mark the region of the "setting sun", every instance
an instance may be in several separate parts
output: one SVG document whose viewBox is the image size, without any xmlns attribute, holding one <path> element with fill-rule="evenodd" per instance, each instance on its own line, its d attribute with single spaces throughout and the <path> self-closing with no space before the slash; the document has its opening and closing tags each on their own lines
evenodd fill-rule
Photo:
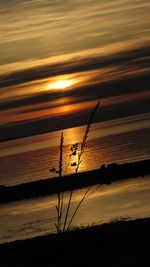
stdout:
<svg viewBox="0 0 150 267">
<path fill-rule="evenodd" d="M 59 89 L 62 90 L 60 89 L 65 89 L 72 86 L 75 82 L 76 81 L 70 80 L 60 80 L 56 81 L 48 85 L 48 89 L 57 89 L 55 90 Z"/>
</svg>

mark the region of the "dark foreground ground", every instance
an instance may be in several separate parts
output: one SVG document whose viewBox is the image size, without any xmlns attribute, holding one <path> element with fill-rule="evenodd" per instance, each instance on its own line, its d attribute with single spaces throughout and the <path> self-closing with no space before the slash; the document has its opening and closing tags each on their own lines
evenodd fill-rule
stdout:
<svg viewBox="0 0 150 267">
<path fill-rule="evenodd" d="M 141 219 L 130 221 L 123 221 L 86 228 L 85 229 L 73 230 L 63 234 L 56 235 L 56 234 L 25 240 L 0 245 L 0 266 L 78 266 L 101 266 L 99 267 L 108 266 L 117 266 L 121 267 L 128 266 L 144 267 L 150 266 L 150 218 Z"/>
</svg>

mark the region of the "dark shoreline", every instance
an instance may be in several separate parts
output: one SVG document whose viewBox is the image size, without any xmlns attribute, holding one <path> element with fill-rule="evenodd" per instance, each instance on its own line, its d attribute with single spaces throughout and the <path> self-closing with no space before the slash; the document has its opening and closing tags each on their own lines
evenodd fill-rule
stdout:
<svg viewBox="0 0 150 267">
<path fill-rule="evenodd" d="M 56 194 L 60 190 L 60 192 L 73 190 L 85 187 L 92 185 L 101 184 L 99 185 L 106 184 L 110 184 L 113 182 L 126 179 L 141 177 L 150 174 L 150 159 L 145 160 L 141 161 L 120 164 L 113 163 L 108 165 L 102 165 L 100 169 L 74 174 L 67 176 L 51 178 L 46 179 L 13 186 L 0 186 L 0 203 L 7 203 L 12 201 L 16 201 L 20 200 L 47 195 Z"/>
<path fill-rule="evenodd" d="M 71 230 L 61 234 L 51 234 L 46 236 L 42 236 L 24 240 L 16 241 L 10 243 L 0 244 L 0 260 L 1 266 L 93 266 L 122 266 L 134 266 L 139 267 L 150 266 L 150 256 L 149 258 L 150 250 L 149 246 L 150 234 L 150 216 L 149 218 L 139 219 L 128 221 L 120 221 L 107 224 L 88 227 L 89 228 Z"/>
</svg>

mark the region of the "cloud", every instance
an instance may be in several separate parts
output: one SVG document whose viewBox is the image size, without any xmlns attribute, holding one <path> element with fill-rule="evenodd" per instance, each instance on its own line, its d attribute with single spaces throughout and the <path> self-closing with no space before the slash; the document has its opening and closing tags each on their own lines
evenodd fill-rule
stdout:
<svg viewBox="0 0 150 267">
<path fill-rule="evenodd" d="M 24 70 L 19 72 L 19 71 L 6 75 L 0 75 L 0 88 L 17 85 L 46 78 L 54 77 L 54 76 L 79 72 L 95 70 L 105 67 L 112 66 L 131 68 L 141 67 L 144 68 L 150 66 L 149 61 L 150 51 L 150 47 L 148 46 L 146 47 L 142 47 L 124 52 L 120 53 L 116 53 L 116 54 L 103 57 L 98 55 L 88 58 L 75 58 L 68 62 L 57 64 L 51 64 L 33 68 Z"/>
<path fill-rule="evenodd" d="M 4 101 L 0 104 L 0 110 L 2 111 L 15 108 L 22 107 L 22 109 L 29 106 L 29 110 L 41 110 L 48 107 L 57 107 L 61 104 L 58 100 L 70 97 L 69 98 L 69 103 L 77 103 L 90 100 L 95 100 L 98 98 L 102 99 L 108 97 L 134 93 L 146 91 L 149 91 L 150 76 L 147 74 L 136 77 L 129 77 L 111 81 L 99 84 L 99 80 L 96 81 L 94 85 L 87 84 L 81 87 L 77 88 L 73 91 L 61 92 L 42 92 L 34 95 L 28 96 L 28 94 L 25 98 L 12 100 Z M 45 103 L 45 107 L 41 104 Z M 37 104 L 42 105 L 37 107 Z"/>
<path fill-rule="evenodd" d="M 145 39 L 149 40 L 149 10 L 150 4 L 148 0 L 140 1 L 128 1 L 124 0 L 112 1 L 94 1 L 86 0 L 86 2 L 82 0 L 57 0 L 53 1 L 43 0 L 23 0 L 19 1 L 7 0 L 0 0 L 0 20 L 1 28 L 0 32 L 1 40 L 0 44 L 1 58 L 1 64 L 5 64 L 17 62 L 30 61 L 34 58 L 35 59 L 46 58 L 50 56 L 72 53 L 79 51 L 84 51 L 88 49 L 101 48 L 109 44 L 114 44 L 121 42 L 125 45 L 126 42 L 131 41 L 136 44 L 140 42 L 144 43 Z"/>
<path fill-rule="evenodd" d="M 33 135 L 38 134 L 49 132 L 76 126 L 83 125 L 87 123 L 87 117 L 90 113 L 93 105 L 92 100 L 90 106 L 89 104 L 89 108 L 82 111 L 78 108 L 72 112 L 66 113 L 61 113 L 50 115 L 50 111 L 46 112 L 48 116 L 39 117 L 32 119 L 25 120 L 26 116 L 24 116 L 24 120 L 18 121 L 13 121 L 13 123 L 6 124 L 0 126 L 0 133 L 1 131 L 0 141 Z M 118 118 L 127 117 L 133 115 L 150 112 L 149 103 L 149 98 L 144 98 L 139 100 L 127 102 L 115 105 L 106 105 L 101 107 L 94 118 L 94 122 L 110 120 Z M 81 103 L 81 107 L 82 106 L 87 103 Z M 145 128 L 145 135 L 147 130 Z"/>
</svg>

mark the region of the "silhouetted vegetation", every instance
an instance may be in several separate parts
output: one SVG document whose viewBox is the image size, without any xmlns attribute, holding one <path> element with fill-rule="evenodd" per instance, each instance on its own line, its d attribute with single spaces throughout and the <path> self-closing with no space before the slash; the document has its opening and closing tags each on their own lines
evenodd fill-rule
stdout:
<svg viewBox="0 0 150 267">
<path fill-rule="evenodd" d="M 59 189 L 57 196 L 57 201 L 56 210 L 57 216 L 55 226 L 58 233 L 62 231 L 64 232 L 64 231 L 68 230 L 80 206 L 83 201 L 87 195 L 88 191 L 89 193 L 90 187 L 85 194 L 83 196 L 79 202 L 67 226 L 67 221 L 68 219 L 71 202 L 72 200 L 73 190 L 70 191 L 70 194 L 64 219 L 64 223 L 62 220 L 63 220 L 63 203 L 64 193 Z M 82 161 L 82 156 L 85 150 L 85 146 L 87 142 L 87 140 L 92 122 L 95 114 L 99 106 L 100 102 L 98 101 L 91 114 L 86 127 L 81 144 L 77 143 L 72 145 L 71 148 L 71 153 L 69 156 L 69 160 L 67 166 L 68 167 L 72 157 L 77 156 L 77 158 L 75 162 L 74 160 L 71 164 L 72 167 L 75 167 L 75 174 L 77 174 L 81 163 Z M 64 140 L 63 133 L 61 134 L 60 145 L 60 149 L 59 166 L 59 170 L 57 171 L 55 167 L 51 168 L 49 172 L 59 173 L 59 178 L 61 178 L 63 169 L 62 167 L 63 165 L 63 144 Z M 67 173 L 67 169 L 66 167 L 65 176 Z"/>
<path fill-rule="evenodd" d="M 81 143 L 80 148 L 78 143 L 75 144 L 71 147 L 72 155 L 73 156 L 77 155 L 77 163 L 76 161 L 72 163 L 72 166 L 75 166 L 75 173 L 77 174 L 81 163 L 82 161 L 82 156 L 85 150 L 85 146 L 87 142 L 87 140 L 89 133 L 91 125 L 93 121 L 93 119 L 98 108 L 99 108 L 100 102 L 98 101 L 91 114 L 85 130 L 85 132 L 83 136 L 83 139 Z M 85 198 L 89 190 L 89 188 L 86 193 L 83 196 L 79 202 L 75 210 L 72 215 L 67 227 L 66 229 L 66 226 L 68 218 L 69 212 L 70 207 L 73 193 L 73 190 L 71 190 L 68 203 L 67 209 L 66 213 L 65 218 L 63 229 L 63 231 L 68 230 L 79 208 L 81 204 Z"/>
<path fill-rule="evenodd" d="M 141 267 L 150 266 L 149 247 L 150 233 L 149 229 L 150 225 L 150 218 L 146 218 L 144 219 L 140 219 L 128 221 L 120 221 L 107 224 L 94 226 L 81 229 L 70 230 L 63 233 L 47 235 L 24 240 L 17 241 L 0 245 L 0 262 L 2 267 L 9 266 L 21 267 L 28 266 L 51 266 L 55 267 L 64 266 L 76 267 L 77 266 L 105 266 L 124 267 L 128 266 Z"/>
</svg>

